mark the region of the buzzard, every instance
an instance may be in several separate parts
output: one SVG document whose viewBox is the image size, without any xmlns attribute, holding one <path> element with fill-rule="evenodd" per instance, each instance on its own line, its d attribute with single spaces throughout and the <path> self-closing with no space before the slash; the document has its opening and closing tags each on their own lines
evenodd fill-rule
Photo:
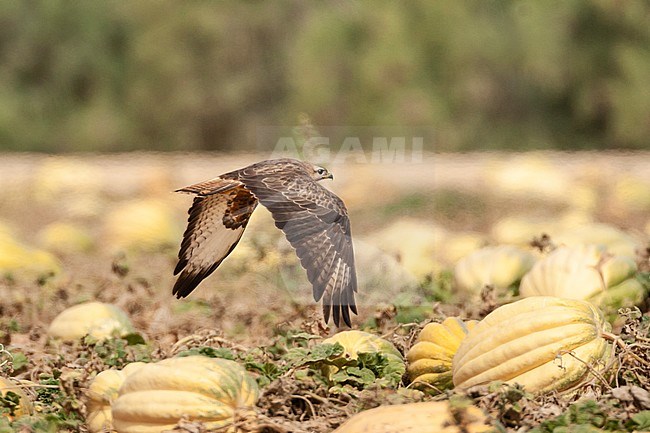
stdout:
<svg viewBox="0 0 650 433">
<path fill-rule="evenodd" d="M 237 245 L 258 202 L 263 204 L 271 213 L 277 228 L 281 229 L 294 249 L 313 287 L 313 296 L 317 303 L 322 297 L 324 318 L 327 323 L 331 315 L 335 324 L 339 326 L 341 316 L 346 325 L 351 326 L 350 311 L 356 314 L 355 294 L 357 285 L 350 225 L 346 207 L 340 198 L 316 182 L 334 177 L 325 168 L 294 159 L 283 158 L 259 162 L 200 183 L 181 188 L 177 192 L 196 194 L 189 212 L 188 226 L 184 234 L 174 275 L 180 274 L 173 288 L 173 293 L 178 298 L 187 296 L 208 276 L 212 273 Z"/>
</svg>

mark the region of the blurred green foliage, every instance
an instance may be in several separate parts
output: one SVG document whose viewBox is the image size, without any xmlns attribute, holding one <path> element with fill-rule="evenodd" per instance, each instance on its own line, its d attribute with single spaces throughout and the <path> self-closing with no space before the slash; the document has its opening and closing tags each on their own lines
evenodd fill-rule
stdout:
<svg viewBox="0 0 650 433">
<path fill-rule="evenodd" d="M 0 150 L 71 151 L 91 150 L 108 151 L 143 149 L 172 150 L 269 150 L 275 143 L 257 143 L 257 125 L 294 125 L 299 112 L 309 113 L 315 125 L 373 125 L 428 126 L 436 130 L 436 150 L 583 148 L 647 148 L 650 128 L 650 4 L 645 0 L 581 0 L 385 1 L 215 1 L 28 0 L 0 2 Z"/>
</svg>

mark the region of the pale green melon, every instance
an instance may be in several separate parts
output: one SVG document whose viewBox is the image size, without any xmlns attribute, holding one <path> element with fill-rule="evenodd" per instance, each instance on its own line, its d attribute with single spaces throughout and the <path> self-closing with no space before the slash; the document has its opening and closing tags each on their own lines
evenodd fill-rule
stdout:
<svg viewBox="0 0 650 433">
<path fill-rule="evenodd" d="M 173 358 L 146 365 L 126 377 L 112 406 L 113 426 L 118 433 L 157 433 L 172 429 L 182 419 L 203 422 L 208 429 L 227 428 L 234 420 L 235 412 L 241 414 L 250 410 L 255 404 L 259 396 L 259 390 L 256 381 L 238 364 L 234 361 L 197 356 Z"/>
</svg>

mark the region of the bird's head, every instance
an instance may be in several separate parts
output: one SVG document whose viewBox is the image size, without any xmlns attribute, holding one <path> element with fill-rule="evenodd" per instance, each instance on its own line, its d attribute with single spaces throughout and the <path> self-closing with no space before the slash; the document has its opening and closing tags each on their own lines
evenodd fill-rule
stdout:
<svg viewBox="0 0 650 433">
<path fill-rule="evenodd" d="M 319 181 L 325 179 L 333 179 L 333 176 L 331 172 L 330 172 L 325 168 L 320 166 L 314 165 L 313 166 L 313 171 L 311 174 L 312 179 L 316 180 L 314 181 Z"/>
</svg>

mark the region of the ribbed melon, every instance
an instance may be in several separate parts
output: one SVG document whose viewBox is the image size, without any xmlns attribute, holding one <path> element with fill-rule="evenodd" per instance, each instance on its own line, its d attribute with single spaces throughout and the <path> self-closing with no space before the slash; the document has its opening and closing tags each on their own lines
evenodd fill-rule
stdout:
<svg viewBox="0 0 650 433">
<path fill-rule="evenodd" d="M 634 277 L 638 267 L 631 257 L 610 254 L 603 246 L 593 245 L 578 245 L 573 247 L 559 247 L 542 260 L 538 261 L 522 280 L 519 293 L 524 297 L 535 296 L 554 296 L 575 299 L 587 300 L 602 308 L 608 313 L 616 314 L 619 307 L 630 307 L 641 302 L 645 296 L 644 286 Z"/>
<path fill-rule="evenodd" d="M 100 433 L 112 429 L 112 421 L 111 404 L 118 396 L 118 391 L 128 375 L 129 375 L 146 365 L 144 362 L 135 362 L 127 365 L 121 370 L 111 369 L 100 372 L 92 381 L 86 394 L 86 405 L 87 411 L 86 424 L 91 433 Z"/>
<path fill-rule="evenodd" d="M 477 433 L 486 431 L 490 428 L 481 410 L 473 406 L 455 409 L 451 407 L 448 401 L 425 402 L 387 406 L 381 406 L 358 413 L 339 427 L 332 433 Z"/>
<path fill-rule="evenodd" d="M 498 289 L 506 289 L 520 280 L 525 273 L 529 271 L 535 262 L 535 258 L 531 253 L 514 246 L 505 245 L 490 247 L 485 247 L 470 254 L 458 262 L 455 267 L 454 274 L 458 289 L 473 294 L 478 294 L 484 286 L 491 285 Z"/>
<path fill-rule="evenodd" d="M 87 335 L 89 335 L 97 339 L 105 339 L 115 335 L 122 336 L 132 333 L 134 329 L 129 318 L 123 310 L 116 306 L 111 304 L 98 302 L 86 302 L 68 308 L 59 314 L 51 323 L 48 329 L 48 335 L 53 338 L 65 341 L 75 341 Z"/>
<path fill-rule="evenodd" d="M 127 377 L 120 388 L 118 397 L 112 404 L 113 426 L 118 433 L 156 433 L 173 428 L 181 418 L 203 422 L 207 428 L 224 428 L 233 423 L 236 411 L 247 411 L 254 406 L 259 395 L 259 390 L 256 382 L 241 366 L 234 361 L 197 356 L 173 358 L 146 365 Z"/>
<path fill-rule="evenodd" d="M 401 354 L 392 343 L 378 336 L 363 331 L 349 330 L 340 332 L 329 338 L 323 340 L 323 343 L 330 344 L 339 343 L 344 349 L 344 356 L 352 359 L 356 359 L 359 353 L 369 353 L 380 352 L 387 356 L 396 358 L 402 360 L 403 358 Z"/>
<path fill-rule="evenodd" d="M 458 388 L 467 388 L 496 381 L 522 384 L 529 392 L 538 393 L 554 390 L 563 390 L 575 385 L 588 376 L 591 368 L 600 369 L 606 362 L 608 344 L 602 335 L 611 329 L 600 310 L 588 302 L 550 297 L 531 297 L 497 308 L 474 327 L 461 344 L 453 360 L 453 383 Z"/>
<path fill-rule="evenodd" d="M 465 322 L 456 317 L 448 317 L 441 323 L 428 323 L 420 333 L 416 342 L 407 353 L 406 357 L 409 364 L 407 370 L 410 381 L 416 386 L 424 389 L 441 390 L 453 388 L 452 375 L 452 360 L 462 341 L 477 322 L 473 320 Z"/>
</svg>

